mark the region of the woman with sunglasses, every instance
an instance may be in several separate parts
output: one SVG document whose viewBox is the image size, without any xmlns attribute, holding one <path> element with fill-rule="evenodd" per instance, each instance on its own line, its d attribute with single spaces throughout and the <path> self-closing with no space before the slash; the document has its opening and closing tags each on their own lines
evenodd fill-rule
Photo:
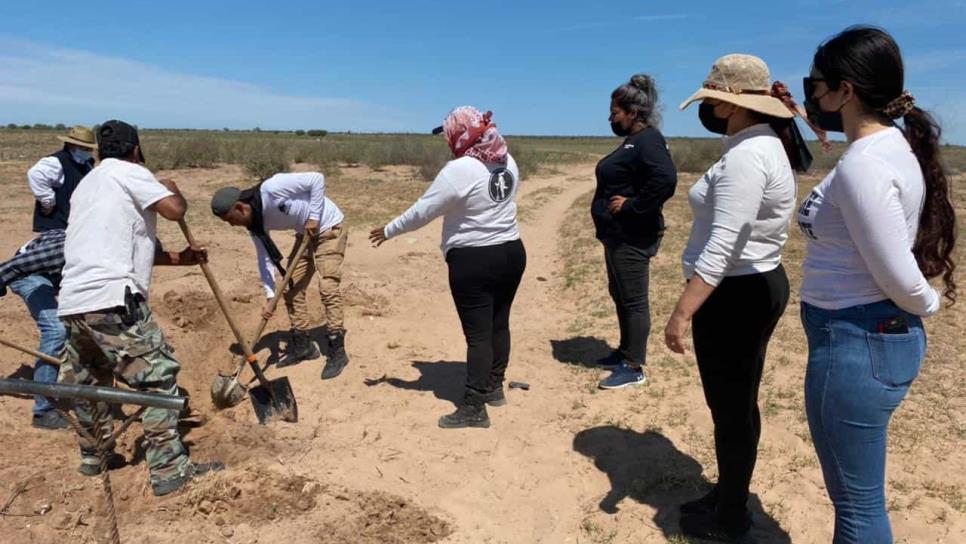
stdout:
<svg viewBox="0 0 966 544">
<path fill-rule="evenodd" d="M 927 281 L 941 276 L 944 296 L 952 303 L 956 297 L 952 253 L 955 242 L 955 214 L 949 198 L 950 183 L 940 162 L 940 129 L 930 115 L 915 105 L 914 97 L 904 89 L 903 62 L 899 47 L 890 35 L 878 28 L 851 27 L 822 44 L 815 53 L 810 77 L 805 79 L 806 108 L 812 121 L 825 131 L 844 132 L 850 144 L 835 168 L 813 191 L 799 209 L 798 221 L 808 240 L 801 297 L 801 315 L 810 350 L 805 381 L 805 400 L 809 426 L 835 513 L 834 543 L 880 544 L 893 542 L 884 493 L 888 423 L 918 374 L 927 349 L 922 319 L 940 310 L 941 296 Z"/>
</svg>

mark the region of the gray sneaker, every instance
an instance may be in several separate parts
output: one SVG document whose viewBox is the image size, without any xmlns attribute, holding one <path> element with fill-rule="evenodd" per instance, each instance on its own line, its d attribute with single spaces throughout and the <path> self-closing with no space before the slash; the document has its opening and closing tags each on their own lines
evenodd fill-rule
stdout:
<svg viewBox="0 0 966 544">
<path fill-rule="evenodd" d="M 32 427 L 41 429 L 52 430 L 60 430 L 69 428 L 69 424 L 60 414 L 53 410 L 38 415 L 34 415 L 32 419 Z"/>
<path fill-rule="evenodd" d="M 633 368 L 624 361 L 612 371 L 611 375 L 599 382 L 599 388 L 604 389 L 614 389 L 621 388 L 633 385 L 642 385 L 646 382 L 646 378 L 642 368 Z"/>
</svg>

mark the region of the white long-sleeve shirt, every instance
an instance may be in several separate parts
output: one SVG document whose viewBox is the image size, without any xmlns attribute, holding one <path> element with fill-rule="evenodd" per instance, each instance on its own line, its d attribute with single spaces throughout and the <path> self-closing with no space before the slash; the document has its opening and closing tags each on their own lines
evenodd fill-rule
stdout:
<svg viewBox="0 0 966 544">
<path fill-rule="evenodd" d="M 310 172 L 308 173 L 282 173 L 271 177 L 261 185 L 262 212 L 263 222 L 266 231 L 293 230 L 300 234 L 304 232 L 304 224 L 310 220 L 319 220 L 319 232 L 324 232 L 344 221 L 344 215 L 335 203 L 325 196 L 325 181 L 322 173 Z M 259 239 L 252 236 L 256 249 L 260 276 L 267 298 L 273 298 L 275 294 L 274 266 L 266 249 Z"/>
<path fill-rule="evenodd" d="M 444 216 L 441 248 L 444 254 L 454 247 L 479 247 L 495 245 L 520 239 L 516 216 L 515 200 L 520 181 L 518 168 L 512 156 L 508 156 L 506 168 L 495 165 L 487 165 L 473 157 L 465 156 L 447 163 L 421 198 L 402 214 L 385 227 L 384 232 L 387 239 L 418 229 L 440 216 Z"/>
<path fill-rule="evenodd" d="M 35 198 L 43 207 L 48 208 L 55 204 L 55 194 L 54 189 L 63 185 L 64 181 L 64 174 L 62 166 L 56 157 L 48 156 L 41 159 L 28 170 L 27 175 L 29 187 Z"/>
<path fill-rule="evenodd" d="M 817 186 L 799 209 L 799 225 L 808 238 L 801 300 L 818 307 L 831 310 L 889 300 L 908 312 L 921 316 L 931 315 L 940 308 L 940 296 L 921 273 L 911 249 L 915 242 L 925 193 L 924 180 L 918 161 L 901 131 L 893 127 L 856 140 L 851 144 L 830 174 Z"/>
<path fill-rule="evenodd" d="M 689 239 L 682 258 L 685 277 L 689 279 L 696 273 L 711 286 L 717 286 L 725 277 L 763 273 L 777 268 L 781 262 L 781 252 L 788 238 L 788 228 L 795 209 L 796 181 L 782 143 L 772 128 L 766 124 L 757 124 L 725 138 L 725 153 L 690 190 L 688 196 L 694 219 Z"/>
</svg>

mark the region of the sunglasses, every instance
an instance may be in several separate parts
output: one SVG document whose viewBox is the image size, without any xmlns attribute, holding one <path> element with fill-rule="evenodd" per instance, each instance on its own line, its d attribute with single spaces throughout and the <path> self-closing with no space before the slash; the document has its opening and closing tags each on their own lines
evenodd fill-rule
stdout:
<svg viewBox="0 0 966 544">
<path fill-rule="evenodd" d="M 815 97 L 814 95 L 816 88 L 816 83 L 821 82 L 825 83 L 828 81 L 824 78 L 804 77 L 803 80 L 803 88 L 804 96 L 806 100 L 813 99 L 819 99 L 822 97 Z M 825 94 L 826 94 L 832 90 L 828 89 Z"/>
</svg>

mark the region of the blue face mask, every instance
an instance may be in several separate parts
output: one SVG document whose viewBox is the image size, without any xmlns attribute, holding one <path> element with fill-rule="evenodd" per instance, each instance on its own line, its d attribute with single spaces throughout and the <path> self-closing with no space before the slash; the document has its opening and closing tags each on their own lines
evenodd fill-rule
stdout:
<svg viewBox="0 0 966 544">
<path fill-rule="evenodd" d="M 75 148 L 70 151 L 70 152 L 74 161 L 80 164 L 84 164 L 85 163 L 92 159 L 92 154 L 88 151 L 83 149 Z"/>
</svg>

